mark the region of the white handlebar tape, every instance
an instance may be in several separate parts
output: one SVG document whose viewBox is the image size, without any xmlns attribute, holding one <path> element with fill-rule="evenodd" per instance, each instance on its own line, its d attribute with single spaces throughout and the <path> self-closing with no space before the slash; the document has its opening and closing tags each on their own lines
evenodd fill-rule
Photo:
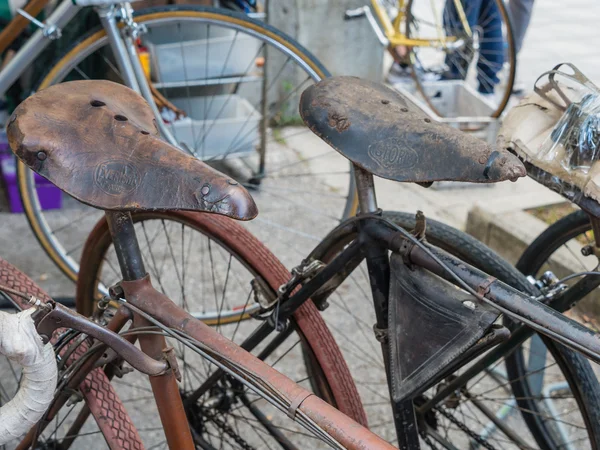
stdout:
<svg viewBox="0 0 600 450">
<path fill-rule="evenodd" d="M 3 405 L 0 409 L 0 445 L 19 437 L 31 429 L 41 418 L 52 402 L 57 380 L 57 367 L 55 355 L 51 343 L 44 345 L 36 330 L 31 315 L 37 308 L 32 308 L 16 314 L 10 314 L 0 311 L 0 354 L 4 355 L 22 367 L 22 376 L 19 389 L 11 401 Z"/>
</svg>

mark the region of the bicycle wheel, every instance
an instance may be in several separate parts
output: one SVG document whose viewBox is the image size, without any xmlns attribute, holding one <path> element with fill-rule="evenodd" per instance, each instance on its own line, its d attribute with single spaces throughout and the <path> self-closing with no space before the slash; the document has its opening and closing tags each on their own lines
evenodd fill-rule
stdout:
<svg viewBox="0 0 600 450">
<path fill-rule="evenodd" d="M 348 162 L 314 135 L 302 124 L 297 112 L 297 98 L 304 88 L 329 75 L 326 69 L 296 41 L 264 23 L 234 12 L 193 6 L 171 6 L 136 12 L 135 21 L 146 26 L 148 31 L 142 37 L 143 43 L 155 57 L 151 59 L 152 84 L 162 97 L 161 103 L 175 106 L 162 108 L 169 130 L 178 141 L 212 166 L 228 174 L 251 190 L 261 213 L 259 219 L 245 225 L 286 263 L 296 261 L 305 248 L 315 242 L 350 211 L 353 189 Z M 70 279 L 76 280 L 82 244 L 101 214 L 63 194 L 63 210 L 42 210 L 33 173 L 23 164 L 18 165 L 19 184 L 25 211 L 34 233 L 50 257 Z M 81 38 L 51 67 L 38 86 L 43 88 L 62 81 L 86 78 L 102 78 L 121 81 L 104 29 L 98 29 Z M 183 111 L 188 117 L 173 120 L 174 108 Z"/>
<path fill-rule="evenodd" d="M 585 246 L 594 244 L 594 236 L 589 218 L 583 210 L 577 210 L 557 221 L 549 227 L 530 244 L 519 259 L 516 266 L 523 274 L 532 276 L 537 279 L 546 271 L 552 271 L 557 277 L 562 278 L 576 272 L 595 270 L 599 264 L 598 259 L 595 255 L 584 256 L 580 250 Z M 578 280 L 564 282 L 568 285 Z"/>
<path fill-rule="evenodd" d="M 485 0 L 480 2 L 435 0 L 430 2 L 417 2 L 410 0 L 407 6 L 406 21 L 406 34 L 408 38 L 433 40 L 432 45 L 412 47 L 409 55 L 412 72 L 419 92 L 435 113 L 442 117 L 470 116 L 499 117 L 508 103 L 514 82 L 516 62 L 513 38 L 508 15 L 503 0 Z M 458 111 L 462 102 L 469 105 L 469 110 Z M 435 39 L 445 39 L 446 45 L 435 45 Z"/>
<path fill-rule="evenodd" d="M 44 449 L 57 448 L 67 448 L 70 444 L 60 447 L 61 443 L 77 441 L 79 448 L 98 448 L 99 437 L 116 448 L 143 448 L 140 435 L 131 422 L 121 401 L 101 368 L 90 372 L 81 385 L 81 394 L 65 389 L 64 393 L 72 399 L 70 405 L 62 408 L 56 416 L 38 436 L 36 448 Z M 32 295 L 46 302 L 51 298 L 23 273 L 0 258 L 0 284 L 28 296 Z M 0 356 L 0 406 L 12 399 L 19 388 L 21 369 L 4 356 Z M 0 290 L 0 310 L 7 312 L 17 312 L 31 306 L 17 295 Z M 76 427 L 69 427 L 77 421 L 73 419 L 92 412 L 99 421 L 88 420 Z M 18 446 L 20 438 L 2 445 L 3 450 L 13 449 Z"/>
<path fill-rule="evenodd" d="M 509 355 L 473 378 L 461 389 L 428 411 L 418 410 L 417 420 L 424 448 L 467 448 L 471 445 L 489 448 L 579 448 L 596 447 L 600 441 L 599 410 L 600 386 L 588 362 L 584 358 L 550 342 L 544 341 L 542 359 L 533 366 L 535 346 L 530 341 L 523 344 L 520 351 Z M 371 429 L 392 442 L 396 441 L 380 344 L 375 338 L 372 327 L 375 322 L 366 267 L 363 263 L 328 299 L 329 306 L 322 314 L 341 349 L 359 390 Z M 522 275 L 485 246 L 468 235 L 433 220 L 428 220 L 426 238 L 432 244 L 438 246 L 491 275 L 523 290 L 532 288 Z M 322 261 L 327 262 L 355 237 L 351 234 L 340 233 L 320 255 Z M 414 229 L 415 223 L 413 215 L 402 213 L 384 213 L 385 217 L 406 229 Z M 415 399 L 416 405 L 422 405 L 455 376 L 464 372 L 462 368 Z M 550 437 L 550 441 L 543 443 L 541 436 Z"/>
<path fill-rule="evenodd" d="M 256 308 L 256 301 L 276 298 L 277 288 L 289 279 L 289 273 L 260 242 L 234 221 L 217 215 L 179 212 L 165 213 L 147 212 L 132 215 L 146 267 L 155 285 L 181 307 L 196 316 L 204 314 L 207 308 L 216 313 L 204 319 L 230 340 L 238 344 L 251 335 L 260 323 L 256 320 L 245 320 Z M 296 313 L 288 328 L 280 333 L 274 333 L 254 348 L 254 353 L 266 362 L 359 422 L 366 423 L 358 393 L 337 346 L 313 304 L 307 302 Z M 273 429 L 266 427 L 258 432 L 267 442 L 258 447 L 277 444 L 277 432 L 285 434 L 295 448 L 307 448 L 300 441 L 307 438 L 301 433 L 291 438 L 289 424 L 278 422 L 279 414 L 263 409 L 268 406 L 261 402 L 253 403 L 257 397 L 246 390 L 237 393 L 231 386 L 220 386 L 210 403 L 204 396 L 188 404 L 186 412 L 195 435 L 219 447 L 215 434 L 237 430 L 245 437 L 242 428 L 268 422 Z M 103 220 L 94 229 L 85 246 L 78 286 L 77 310 L 87 316 L 93 312 L 100 280 L 109 285 L 121 279 L 107 223 Z M 194 398 L 193 392 L 209 375 L 210 368 L 193 359 L 196 355 L 175 344 L 183 377 L 181 390 L 183 399 Z M 217 415 L 228 425 L 215 430 L 212 418 Z M 148 415 L 152 405 L 143 404 L 142 413 Z M 255 431 L 251 431 L 250 445 L 257 437 Z M 138 414 L 128 409 L 134 420 Z M 133 383 L 125 378 L 129 390 Z M 175 255 L 174 248 L 181 248 L 180 252 Z M 310 448 L 318 445 L 311 440 Z M 114 380 L 118 388 L 121 382 Z"/>
</svg>

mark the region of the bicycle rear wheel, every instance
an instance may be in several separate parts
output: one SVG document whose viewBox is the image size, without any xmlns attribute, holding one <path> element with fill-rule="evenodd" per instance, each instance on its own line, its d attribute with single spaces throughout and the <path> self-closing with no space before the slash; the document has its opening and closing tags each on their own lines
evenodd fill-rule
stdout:
<svg viewBox="0 0 600 450">
<path fill-rule="evenodd" d="M 178 212 L 165 213 L 146 212 L 133 215 L 145 265 L 157 288 L 188 312 L 201 317 L 224 336 L 238 344 L 253 334 L 261 322 L 250 319 L 249 315 L 256 312 L 256 301 L 276 298 L 277 288 L 288 280 L 290 274 L 261 243 L 236 222 L 218 215 Z M 255 346 L 253 352 L 260 358 L 360 423 L 366 423 L 364 412 L 355 386 L 335 342 L 312 302 L 307 302 L 296 313 L 288 328 L 280 333 L 273 333 Z M 253 411 L 242 395 L 249 395 L 250 403 L 257 398 L 246 391 L 236 392 L 231 384 L 220 388 L 187 404 L 187 413 L 190 424 L 198 436 L 209 441 L 209 434 L 215 432 L 211 417 L 217 414 L 233 429 L 255 423 L 260 426 L 262 422 L 257 417 L 270 417 L 274 428 L 288 435 L 290 426 L 276 421 L 274 413 L 265 410 L 265 403 L 255 403 L 259 411 Z M 109 285 L 121 279 L 107 223 L 102 220 L 94 229 L 85 246 L 78 285 L 77 306 L 79 312 L 88 315 L 94 311 L 100 280 Z M 197 387 L 209 376 L 210 368 L 201 364 L 185 348 L 175 346 L 183 376 L 182 395 L 184 399 L 194 398 Z M 266 428 L 260 433 L 271 446 L 277 432 Z M 297 439 L 303 434 L 299 434 L 293 439 L 288 436 L 294 448 L 304 448 Z M 238 399 L 237 405 L 222 399 Z M 150 410 L 144 404 L 144 414 Z"/>
<path fill-rule="evenodd" d="M 514 81 L 516 62 L 514 43 L 508 15 L 503 0 L 485 0 L 480 2 L 435 0 L 428 3 L 410 0 L 407 6 L 406 33 L 407 38 L 433 40 L 432 45 L 412 47 L 409 55 L 412 72 L 418 91 L 435 113 L 442 117 L 472 116 L 499 117 L 505 108 L 511 95 Z M 469 105 L 469 110 L 458 110 L 462 102 Z M 434 43 L 436 39 L 445 41 L 444 45 Z"/>
<path fill-rule="evenodd" d="M 557 276 L 561 278 L 576 272 L 594 270 L 598 267 L 598 259 L 595 255 L 584 256 L 580 250 L 585 246 L 594 244 L 594 236 L 588 215 L 583 210 L 578 210 L 560 219 L 551 225 L 530 244 L 519 259 L 516 266 L 522 273 L 538 278 L 546 271 L 551 271 Z M 571 284 L 578 280 L 566 281 L 566 284 Z"/>
<path fill-rule="evenodd" d="M 260 211 L 259 219 L 245 225 L 265 243 L 286 264 L 294 264 L 305 248 L 312 245 L 351 210 L 354 194 L 348 161 L 317 138 L 304 126 L 297 113 L 298 96 L 305 88 L 330 75 L 321 63 L 296 41 L 264 23 L 234 12 L 193 6 L 172 6 L 136 12 L 135 21 L 149 30 L 141 38 L 151 54 L 152 83 L 165 105 L 171 104 L 188 115 L 173 121 L 173 108 L 165 106 L 163 110 L 168 131 L 201 159 L 240 182 L 251 191 Z M 63 210 L 42 210 L 33 172 L 23 164 L 18 165 L 19 185 L 25 211 L 34 233 L 50 257 L 70 279 L 76 280 L 83 242 L 102 213 L 80 204 L 63 193 Z M 40 82 L 39 89 L 67 80 L 101 78 L 122 82 L 104 30 L 98 29 L 81 38 L 57 60 Z"/>
<path fill-rule="evenodd" d="M 508 355 L 474 377 L 464 387 L 426 411 L 417 409 L 417 422 L 425 448 L 467 448 L 471 445 L 489 448 L 576 448 L 597 447 L 600 442 L 600 407 L 600 388 L 588 360 L 549 341 L 543 341 L 543 354 L 535 353 L 538 346 L 531 343 L 535 338 L 521 345 L 519 352 Z M 323 316 L 345 357 L 359 390 L 371 429 L 384 436 L 391 442 L 395 442 L 386 377 L 379 344 L 371 328 L 375 321 L 366 268 L 362 264 L 328 299 L 329 307 L 323 312 Z M 522 290 L 532 289 L 530 285 L 520 273 L 482 244 L 466 234 L 433 220 L 427 220 L 427 241 L 451 253 L 491 275 Z M 321 254 L 321 261 L 328 262 L 355 237 L 351 234 L 340 233 Z M 465 371 L 466 367 L 459 370 L 419 396 L 415 401 L 420 407 L 447 383 Z M 385 212 L 384 216 L 409 231 L 415 227 L 415 219 L 411 214 Z"/>
</svg>

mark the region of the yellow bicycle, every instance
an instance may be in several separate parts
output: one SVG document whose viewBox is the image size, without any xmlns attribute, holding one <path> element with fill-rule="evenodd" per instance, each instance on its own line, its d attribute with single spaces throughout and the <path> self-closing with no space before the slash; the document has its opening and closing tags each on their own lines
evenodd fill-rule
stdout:
<svg viewBox="0 0 600 450">
<path fill-rule="evenodd" d="M 516 62 L 514 44 L 508 14 L 502 0 L 371 0 L 371 5 L 347 11 L 346 18 L 350 19 L 366 16 L 382 44 L 386 46 L 395 61 L 392 71 L 401 72 L 414 79 L 418 91 L 435 113 L 442 117 L 456 116 L 467 93 L 478 100 L 469 104 L 469 115 L 498 117 L 507 105 L 514 81 Z"/>
</svg>

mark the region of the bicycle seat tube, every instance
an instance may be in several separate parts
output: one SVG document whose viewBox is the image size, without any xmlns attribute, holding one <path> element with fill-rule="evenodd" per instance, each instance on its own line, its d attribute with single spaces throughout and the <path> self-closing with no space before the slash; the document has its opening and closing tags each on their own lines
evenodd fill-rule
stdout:
<svg viewBox="0 0 600 450">
<path fill-rule="evenodd" d="M 389 386 L 390 374 L 387 339 L 390 269 L 387 245 L 383 242 L 367 237 L 365 248 L 368 272 L 370 281 L 376 317 L 375 327 L 385 338 L 381 340 L 382 351 Z M 416 450 L 420 448 L 416 422 L 416 418 L 412 400 L 400 403 L 392 402 L 395 425 L 400 449 L 405 450 Z M 369 172 L 354 164 L 354 170 L 360 213 L 364 214 L 373 213 L 378 211 L 373 175 Z"/>
<path fill-rule="evenodd" d="M 182 449 L 191 450 L 195 448 L 180 394 L 174 370 L 170 370 L 162 375 L 149 377 L 150 382 L 168 444 L 171 449 Z M 106 211 L 106 216 L 118 261 L 124 280 L 129 281 L 139 280 L 147 276 L 136 235 L 132 218 L 130 213 L 121 211 L 113 212 Z M 143 352 L 155 359 L 162 359 L 168 346 L 163 335 L 139 335 L 139 341 Z M 150 326 L 152 324 L 141 317 L 134 315 L 133 327 Z M 152 310 L 146 312 L 152 314 Z"/>
<path fill-rule="evenodd" d="M 135 232 L 134 225 L 130 213 L 126 212 L 110 212 L 106 211 L 106 216 L 120 268 L 124 280 L 129 281 L 139 280 L 146 275 L 146 271 L 143 262 L 141 253 Z"/>
<path fill-rule="evenodd" d="M 376 212 L 378 207 L 377 204 L 375 191 L 373 174 L 355 165 L 353 165 L 355 179 L 358 196 L 359 208 L 361 213 L 371 213 Z"/>
</svg>

